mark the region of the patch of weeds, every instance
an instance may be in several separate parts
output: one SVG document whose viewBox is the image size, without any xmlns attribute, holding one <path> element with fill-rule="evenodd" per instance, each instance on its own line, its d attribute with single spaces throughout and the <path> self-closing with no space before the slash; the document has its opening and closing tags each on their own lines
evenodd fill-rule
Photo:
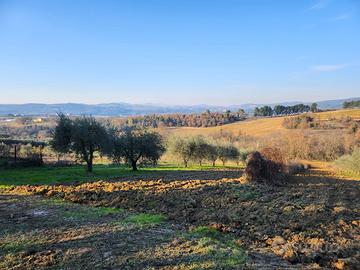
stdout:
<svg viewBox="0 0 360 270">
<path fill-rule="evenodd" d="M 164 216 L 160 214 L 150 214 L 143 213 L 139 214 L 133 215 L 126 219 L 126 222 L 131 223 L 138 226 L 148 226 L 157 225 L 165 221 L 166 220 L 165 216 Z"/>
<path fill-rule="evenodd" d="M 5 251 L 7 253 L 16 253 L 22 251 L 30 250 L 35 249 L 36 246 L 43 244 L 43 242 L 38 239 L 32 239 L 31 237 L 24 234 L 18 235 L 11 235 L 9 234 L 1 239 L 0 243 L 0 249 L 1 251 Z"/>
<path fill-rule="evenodd" d="M 215 259 L 217 260 L 216 264 L 221 267 L 224 268 L 238 269 L 239 266 L 243 265 L 246 261 L 246 255 L 244 251 L 240 249 L 235 249 L 237 250 L 231 249 L 232 250 L 224 249 L 219 249 L 215 255 Z"/>
<path fill-rule="evenodd" d="M 211 262 L 212 268 L 219 269 L 237 269 L 241 266 L 246 262 L 247 258 L 246 254 L 242 247 L 235 241 L 230 234 L 225 234 L 218 231 L 214 228 L 205 226 L 199 226 L 184 236 L 190 241 L 195 241 L 196 245 L 192 248 L 204 257 L 202 258 L 210 262 Z"/>
<path fill-rule="evenodd" d="M 14 187 L 13 185 L 6 185 L 2 184 L 1 186 L 0 184 L 0 192 L 1 190 L 6 191 Z"/>
<path fill-rule="evenodd" d="M 64 217 L 72 219 L 95 219 L 113 214 L 116 214 L 121 213 L 125 210 L 119 208 L 107 207 L 85 207 L 81 209 L 71 210 L 65 211 L 63 214 Z"/>
<path fill-rule="evenodd" d="M 197 227 L 191 231 L 191 234 L 196 237 L 208 238 L 215 239 L 219 237 L 220 236 L 220 232 L 215 228 L 206 226 L 201 226 Z"/>
<path fill-rule="evenodd" d="M 237 189 L 234 193 L 235 197 L 244 201 L 251 200 L 253 200 L 259 197 L 259 193 L 257 191 L 251 190 L 242 190 Z"/>
</svg>

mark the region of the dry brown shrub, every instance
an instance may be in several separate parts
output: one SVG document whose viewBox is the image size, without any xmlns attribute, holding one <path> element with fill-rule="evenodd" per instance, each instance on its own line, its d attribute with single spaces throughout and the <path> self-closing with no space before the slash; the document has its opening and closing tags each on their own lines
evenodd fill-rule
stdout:
<svg viewBox="0 0 360 270">
<path fill-rule="evenodd" d="M 300 129 L 311 128 L 315 127 L 319 125 L 319 120 L 314 118 L 312 115 L 304 114 L 306 115 L 301 115 L 290 117 L 288 117 L 284 118 L 282 125 L 286 128 L 289 129 Z"/>
<path fill-rule="evenodd" d="M 272 140 L 265 142 L 267 146 L 279 148 L 284 162 L 299 159 L 315 160 L 332 161 L 345 154 L 350 152 L 357 144 L 356 137 L 352 135 L 348 137 L 343 132 L 337 131 L 325 131 L 321 132 L 307 131 L 294 132 L 281 136 L 279 136 Z"/>
<path fill-rule="evenodd" d="M 245 177 L 247 181 L 251 182 L 267 184 L 276 184 L 280 182 L 283 178 L 281 174 L 281 169 L 282 165 L 270 160 L 265 159 L 260 152 L 256 151 L 249 154 L 247 159 L 245 171 Z"/>
<path fill-rule="evenodd" d="M 284 159 L 282 151 L 277 147 L 265 147 L 260 151 L 262 156 L 268 160 L 274 161 L 275 162 L 279 164 L 283 164 L 284 163 Z"/>
<path fill-rule="evenodd" d="M 344 141 L 345 153 L 347 154 L 351 154 L 356 148 L 360 148 L 360 129 L 355 132 L 357 133 L 353 133 L 347 134 L 344 136 Z"/>
</svg>

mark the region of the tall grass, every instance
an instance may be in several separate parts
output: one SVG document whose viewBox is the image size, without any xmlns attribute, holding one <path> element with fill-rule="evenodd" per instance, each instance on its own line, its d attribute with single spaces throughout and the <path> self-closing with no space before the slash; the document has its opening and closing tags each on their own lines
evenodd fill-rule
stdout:
<svg viewBox="0 0 360 270">
<path fill-rule="evenodd" d="M 340 169 L 351 174 L 352 175 L 360 176 L 360 148 L 358 148 L 354 150 L 352 154 L 346 155 L 343 156 L 336 160 L 335 165 Z"/>
</svg>

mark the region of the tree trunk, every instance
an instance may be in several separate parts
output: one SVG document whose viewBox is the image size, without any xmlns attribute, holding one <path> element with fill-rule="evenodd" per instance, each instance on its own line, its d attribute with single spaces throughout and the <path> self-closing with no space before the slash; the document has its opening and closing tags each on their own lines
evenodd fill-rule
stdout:
<svg viewBox="0 0 360 270">
<path fill-rule="evenodd" d="M 202 165 L 202 160 L 199 160 L 199 164 L 201 168 Z"/>
<path fill-rule="evenodd" d="M 17 145 L 15 145 L 14 148 L 14 161 L 16 164 L 17 160 Z"/>
<path fill-rule="evenodd" d="M 92 149 L 90 149 L 89 158 L 88 156 L 86 163 L 87 161 L 87 172 L 90 172 L 90 174 L 93 170 L 93 153 Z"/>
<path fill-rule="evenodd" d="M 213 167 L 215 167 L 215 161 L 213 161 L 212 164 Z"/>
<path fill-rule="evenodd" d="M 188 167 L 188 163 L 187 160 L 184 160 L 184 165 L 186 169 Z"/>
<path fill-rule="evenodd" d="M 137 164 L 135 160 L 131 160 L 131 164 L 132 168 L 133 171 L 137 171 Z"/>
<path fill-rule="evenodd" d="M 44 148 L 40 148 L 39 159 L 40 157 L 40 163 L 43 164 L 43 151 L 42 153 L 43 149 Z"/>
<path fill-rule="evenodd" d="M 87 163 L 87 172 L 90 172 L 90 174 L 93 170 L 93 161 L 94 160 L 90 159 L 89 160 Z"/>
</svg>

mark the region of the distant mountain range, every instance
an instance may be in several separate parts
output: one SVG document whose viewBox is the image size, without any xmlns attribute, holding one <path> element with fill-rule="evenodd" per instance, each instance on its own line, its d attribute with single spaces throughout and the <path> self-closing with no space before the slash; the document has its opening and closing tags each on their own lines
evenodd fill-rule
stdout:
<svg viewBox="0 0 360 270">
<path fill-rule="evenodd" d="M 97 116 L 125 116 L 136 115 L 174 113 L 196 113 L 203 112 L 208 109 L 211 111 L 220 111 L 229 110 L 234 111 L 240 108 L 244 109 L 246 112 L 251 113 L 254 109 L 256 107 L 267 105 L 271 106 L 280 105 L 292 105 L 301 103 L 306 104 L 312 104 L 308 102 L 295 101 L 291 102 L 286 102 L 270 104 L 245 104 L 225 106 L 217 106 L 202 104 L 198 105 L 186 106 L 157 105 L 149 104 L 110 103 L 92 105 L 88 104 L 72 103 L 50 104 L 31 103 L 25 104 L 0 104 L 0 115 L 18 115 L 35 116 L 54 115 L 60 112 L 72 115 L 84 115 L 82 114 Z M 319 109 L 337 109 L 342 108 L 342 106 L 345 101 L 356 100 L 360 100 L 360 97 L 356 98 L 352 98 L 321 101 L 316 101 Z"/>
</svg>

